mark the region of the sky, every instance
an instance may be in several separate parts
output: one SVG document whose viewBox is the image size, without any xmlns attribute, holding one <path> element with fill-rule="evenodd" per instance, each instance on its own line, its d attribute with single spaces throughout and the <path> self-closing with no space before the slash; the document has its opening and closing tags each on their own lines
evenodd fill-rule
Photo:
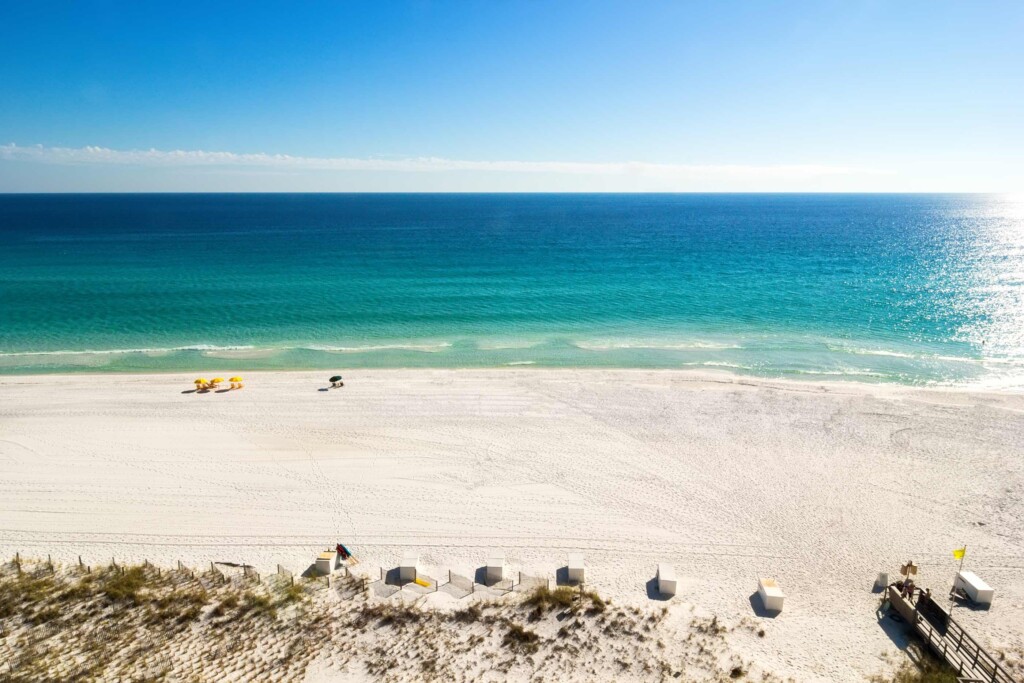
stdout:
<svg viewBox="0 0 1024 683">
<path fill-rule="evenodd" d="M 432 1 L 287 3 L 77 2 L 0 2 L 0 192 L 269 191 L 723 191 L 808 191 L 1023 192 L 1024 183 L 1024 1 L 819 0 L 815 2 L 709 1 Z"/>
</svg>

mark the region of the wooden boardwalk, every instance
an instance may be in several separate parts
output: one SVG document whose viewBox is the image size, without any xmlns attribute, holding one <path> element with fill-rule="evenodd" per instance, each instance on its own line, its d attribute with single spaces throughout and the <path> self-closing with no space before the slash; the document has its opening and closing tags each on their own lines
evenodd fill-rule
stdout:
<svg viewBox="0 0 1024 683">
<path fill-rule="evenodd" d="M 918 636 L 924 640 L 935 653 L 957 672 L 960 683 L 1019 683 L 955 621 L 945 609 L 933 600 L 921 596 L 915 605 L 900 595 L 891 585 L 888 589 L 888 597 L 893 607 L 911 626 Z"/>
</svg>

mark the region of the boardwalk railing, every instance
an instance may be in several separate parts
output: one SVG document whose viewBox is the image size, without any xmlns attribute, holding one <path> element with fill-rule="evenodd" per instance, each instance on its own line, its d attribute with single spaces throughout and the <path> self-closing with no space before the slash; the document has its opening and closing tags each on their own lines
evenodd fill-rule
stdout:
<svg viewBox="0 0 1024 683">
<path fill-rule="evenodd" d="M 1009 673 L 934 600 L 921 596 L 914 606 L 893 587 L 889 588 L 889 599 L 903 617 L 910 622 L 918 634 L 936 654 L 957 672 L 960 683 L 1018 683 Z"/>
</svg>

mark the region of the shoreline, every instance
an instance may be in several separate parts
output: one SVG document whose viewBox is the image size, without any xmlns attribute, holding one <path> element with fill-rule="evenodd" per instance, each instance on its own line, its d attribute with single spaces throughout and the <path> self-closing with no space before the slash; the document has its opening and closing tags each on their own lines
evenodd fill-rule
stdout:
<svg viewBox="0 0 1024 683">
<path fill-rule="evenodd" d="M 270 571 L 278 564 L 300 571 L 322 547 L 345 541 L 369 571 L 393 568 L 406 550 L 418 550 L 424 571 L 437 576 L 448 570 L 471 574 L 493 550 L 504 550 L 511 571 L 554 577 L 570 551 L 586 553 L 588 587 L 622 605 L 650 605 L 645 588 L 658 561 L 674 564 L 680 585 L 669 611 L 694 608 L 731 623 L 754 618 L 769 634 L 736 644 L 740 655 L 781 676 L 805 680 L 858 681 L 885 670 L 902 655 L 875 618 L 874 576 L 912 558 L 921 568 L 918 584 L 940 592 L 956 570 L 950 550 L 968 543 L 970 567 L 997 589 L 992 611 L 957 613 L 972 635 L 988 647 L 1024 658 L 1024 570 L 1017 559 L 1024 553 L 1024 394 L 957 389 L 749 378 L 720 371 L 506 368 L 494 369 L 347 370 L 345 388 L 328 391 L 325 372 L 250 371 L 243 391 L 194 395 L 191 373 L 0 376 L 0 556 L 51 554 L 55 561 L 138 562 L 200 566 L 225 559 Z M 774 620 L 756 616 L 749 600 L 759 576 L 776 577 L 787 596 L 786 610 Z"/>
<path fill-rule="evenodd" d="M 431 373 L 453 373 L 462 374 L 497 373 L 522 374 L 537 373 L 552 374 L 563 373 L 600 374 L 609 373 L 666 375 L 687 382 L 765 386 L 782 389 L 788 386 L 794 389 L 816 387 L 824 391 L 833 391 L 844 388 L 886 392 L 895 391 L 989 395 L 994 396 L 1024 396 L 1024 385 L 998 387 L 979 384 L 909 384 L 889 381 L 869 382 L 853 379 L 839 379 L 817 380 L 742 374 L 726 368 L 697 369 L 595 366 L 564 367 L 517 363 L 498 366 L 444 367 L 355 367 L 340 371 L 350 376 L 372 376 L 376 374 Z M 0 386 L 9 380 L 18 381 L 46 380 L 58 376 L 71 380 L 75 378 L 130 378 L 134 381 L 147 378 L 154 379 L 182 378 L 183 384 L 191 384 L 196 376 L 216 374 L 209 370 L 132 371 L 87 370 L 65 374 L 55 371 L 51 373 L 36 373 L 0 374 Z M 320 376 L 334 371 L 329 368 L 322 369 L 294 368 L 290 369 L 243 369 L 221 370 L 219 374 L 243 374 L 249 376 L 281 376 L 306 377 L 329 385 Z"/>
</svg>

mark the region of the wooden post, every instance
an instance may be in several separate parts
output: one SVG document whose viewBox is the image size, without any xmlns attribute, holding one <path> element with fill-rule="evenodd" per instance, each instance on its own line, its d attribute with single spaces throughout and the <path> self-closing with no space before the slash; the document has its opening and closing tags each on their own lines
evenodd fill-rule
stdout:
<svg viewBox="0 0 1024 683">
<path fill-rule="evenodd" d="M 83 561 L 82 560 L 81 555 L 78 556 L 79 562 L 79 564 L 80 568 L 84 567 Z"/>
</svg>

